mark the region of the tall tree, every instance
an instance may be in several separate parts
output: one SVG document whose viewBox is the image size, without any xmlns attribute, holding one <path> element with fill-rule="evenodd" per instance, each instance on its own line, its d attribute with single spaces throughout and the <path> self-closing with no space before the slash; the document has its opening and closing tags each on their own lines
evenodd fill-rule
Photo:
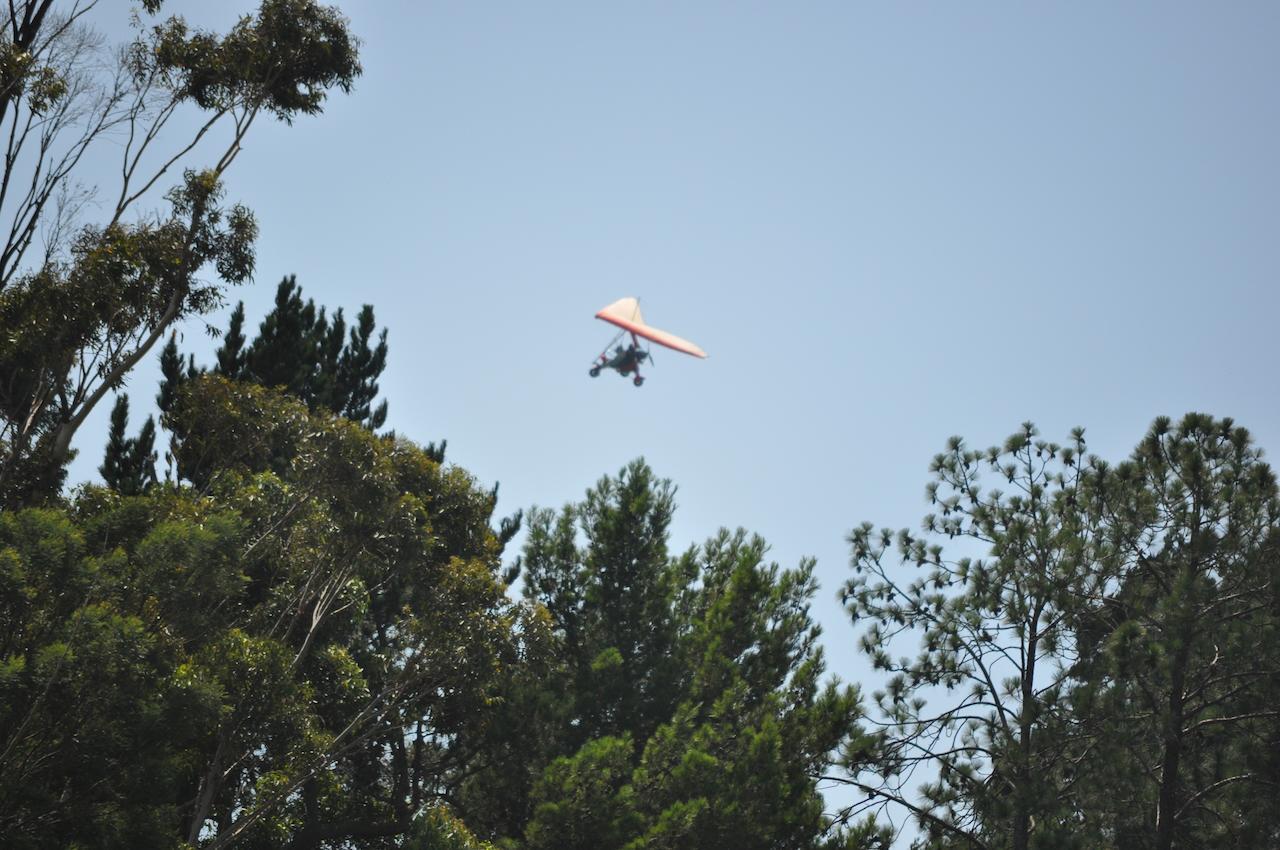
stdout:
<svg viewBox="0 0 1280 850">
<path fill-rule="evenodd" d="M 115 66 L 83 21 L 94 2 L 22 0 L 0 11 L 0 117 L 6 147 L 0 189 L 0 380 L 0 504 L 9 507 L 45 500 L 58 492 L 75 433 L 100 402 L 179 319 L 208 312 L 221 302 L 224 285 L 199 278 L 209 268 L 226 284 L 242 283 L 252 275 L 256 224 L 247 208 L 222 205 L 222 181 L 256 118 L 263 112 L 283 120 L 319 111 L 330 88 L 349 89 L 361 68 L 345 21 L 336 11 L 310 0 L 264 0 L 256 15 L 243 17 L 224 35 L 196 30 L 176 15 L 142 30 Z M 183 163 L 217 126 L 231 130 L 226 144 L 204 168 L 189 168 L 165 196 L 166 212 L 133 216 L 168 172 Z M 122 139 L 119 185 L 70 190 L 87 151 L 107 139 Z M 98 189 L 114 198 L 101 221 L 87 221 L 88 201 Z M 158 14 L 161 1 L 143 3 L 146 14 Z M 176 116 L 193 111 L 199 119 L 188 123 Z"/>
<path fill-rule="evenodd" d="M 1041 440 L 1028 422 L 999 448 L 969 450 L 958 436 L 932 461 L 928 499 L 938 509 L 924 518 L 925 537 L 862 524 L 851 533 L 853 576 L 842 595 L 855 622 L 867 625 L 859 646 L 889 681 L 874 695 L 881 715 L 876 728 L 846 752 L 847 782 L 866 795 L 849 813 L 872 810 L 910 812 L 932 846 L 1026 849 L 1033 846 L 1095 846 L 1078 831 L 1068 775 L 1083 742 L 1072 722 L 1067 701 L 1078 651 L 1072 627 L 1083 603 L 1106 579 L 1097 566 L 1113 557 L 1092 506 L 1091 474 L 1098 462 L 1086 455 L 1082 429 L 1066 447 Z M 982 472 L 989 473 L 1010 489 L 982 489 Z M 897 655 L 912 637 L 919 641 L 915 656 Z M 946 557 L 939 539 L 963 555 Z"/>
<path fill-rule="evenodd" d="M 0 512 L 0 545 L 6 565 L 0 575 L 0 830 L 5 848 L 81 847 L 177 847 L 178 801 L 201 726 L 217 719 L 217 697 L 194 682 L 187 688 L 175 674 L 177 634 L 188 637 L 212 603 L 193 591 L 193 586 L 210 593 L 235 584 L 235 571 L 225 562 L 236 527 L 215 512 L 200 516 L 198 522 L 158 522 L 164 510 L 149 496 L 104 512 L 86 504 L 84 516 L 47 508 Z M 158 618 L 182 609 L 192 616 Z"/>
<path fill-rule="evenodd" d="M 261 322 L 257 337 L 245 349 L 243 372 L 232 377 L 251 380 L 266 386 L 279 386 L 315 408 L 325 409 L 376 430 L 385 422 L 387 408 L 385 400 L 375 411 L 370 407 L 378 391 L 377 379 L 385 367 L 387 351 L 386 330 L 382 330 L 371 348 L 375 327 L 372 305 L 363 305 L 358 326 L 351 329 L 349 339 L 342 309 L 338 308 L 330 322 L 323 307 L 317 308 L 312 298 L 305 301 L 293 275 L 283 278 L 278 287 L 274 309 Z"/>
<path fill-rule="evenodd" d="M 176 401 L 178 390 L 184 382 L 198 376 L 201 370 L 196 367 L 193 355 L 189 355 L 185 362 L 180 354 L 177 344 L 177 331 L 171 333 L 168 341 L 161 352 L 160 363 L 162 376 L 156 400 L 157 407 L 162 415 L 169 413 Z"/>
<path fill-rule="evenodd" d="M 1141 848 L 1266 846 L 1280 836 L 1280 822 L 1265 801 L 1275 794 L 1280 720 L 1275 704 L 1280 658 L 1271 639 L 1280 629 L 1276 587 L 1277 496 L 1275 479 L 1246 432 L 1229 421 L 1192 413 L 1176 425 L 1159 418 L 1128 461 L 1114 466 L 1086 453 L 1081 431 L 1067 449 L 1039 440 L 1029 424 L 998 449 L 972 453 L 957 437 L 934 462 L 929 497 L 939 511 L 924 518 L 926 533 L 963 548 L 967 557 L 945 559 L 943 545 L 903 530 L 897 536 L 899 564 L 885 557 L 895 535 L 863 525 L 852 533 L 854 576 L 844 592 L 850 611 L 866 628 L 860 646 L 890 678 L 876 697 L 883 714 L 879 729 L 855 742 L 846 755 L 847 782 L 868 795 L 851 812 L 894 806 L 915 816 L 926 846 L 986 848 L 1130 847 Z M 1010 494 L 980 487 L 984 471 L 1012 487 Z M 915 658 L 897 655 L 903 642 L 919 640 Z M 918 570 L 920 578 L 905 581 L 899 565 Z"/>
<path fill-rule="evenodd" d="M 766 561 L 766 543 L 743 532 L 723 532 L 674 559 L 666 551 L 675 490 L 639 460 L 593 487 L 582 502 L 559 511 L 532 510 L 522 560 L 526 598 L 546 615 L 553 629 L 550 642 L 527 654 L 536 662 L 511 680 L 485 739 L 472 743 L 480 757 L 453 797 L 478 833 L 520 848 L 599 847 L 807 848 L 821 846 L 827 827 L 816 783 L 835 750 L 853 733 L 858 711 L 856 692 L 823 680 L 824 663 L 807 607 L 815 589 L 810 562 L 788 571 Z"/>
<path fill-rule="evenodd" d="M 183 384 L 166 418 L 181 465 L 197 457 L 210 473 L 203 490 L 160 485 L 135 498 L 87 487 L 65 508 L 0 513 L 0 830 L 6 846 L 323 847 L 412 838 L 420 846 L 476 846 L 435 807 L 468 755 L 452 743 L 482 716 L 513 653 L 511 635 L 535 633 L 536 623 L 521 625 L 499 579 L 499 542 L 489 528 L 490 495 L 460 468 L 443 468 L 406 440 L 382 437 L 339 417 L 314 415 L 300 402 L 251 384 L 205 375 Z"/>
<path fill-rule="evenodd" d="M 1157 848 L 1268 846 L 1280 841 L 1280 816 L 1265 802 L 1280 790 L 1276 753 L 1280 735 L 1277 683 L 1280 679 L 1280 607 L 1276 606 L 1280 509 L 1275 477 L 1246 430 L 1227 420 L 1191 413 L 1176 423 L 1160 417 L 1126 463 L 1100 471 L 1099 485 L 1121 557 L 1106 587 L 1080 621 L 1081 644 L 1088 646 L 1077 671 L 1086 682 L 1075 695 L 1079 713 L 1097 737 L 1091 758 L 1083 765 L 1097 794 L 1088 816 L 1128 846 Z"/>
<path fill-rule="evenodd" d="M 377 429 L 386 421 L 387 405 L 384 400 L 377 408 L 371 407 L 378 393 L 377 379 L 385 367 L 387 350 L 385 329 L 379 334 L 376 344 L 371 344 L 376 325 L 372 305 L 364 305 L 358 315 L 356 325 L 351 329 L 349 341 L 338 354 L 338 367 L 334 372 L 336 380 L 323 404 L 354 421 L 365 422 L 370 428 Z M 341 312 L 334 320 L 334 340 L 341 340 Z"/>
<path fill-rule="evenodd" d="M 217 361 L 216 370 L 219 374 L 235 379 L 242 377 L 245 369 L 246 356 L 244 349 L 246 339 L 243 333 L 244 309 L 244 302 L 238 302 L 230 317 L 228 327 L 223 336 L 223 343 L 216 352 Z M 172 381 L 169 372 L 165 371 L 163 376 L 166 381 Z"/>
<path fill-rule="evenodd" d="M 636 461 L 615 478 L 603 478 L 582 502 L 556 511 L 536 508 L 529 513 L 528 532 L 517 566 L 523 571 L 525 597 L 541 611 L 555 632 L 554 642 L 528 645 L 524 664 L 516 668 L 484 738 L 469 744 L 480 753 L 484 771 L 464 780 L 457 796 L 471 824 L 485 836 L 518 839 L 533 815 L 533 788 L 554 758 L 568 756 L 595 738 L 622 735 L 636 725 L 646 738 L 673 710 L 679 697 L 674 678 L 680 666 L 673 656 L 677 625 L 672 617 L 682 580 L 667 556 L 666 535 L 674 505 L 674 491 L 669 482 L 658 480 L 646 464 Z"/>
</svg>

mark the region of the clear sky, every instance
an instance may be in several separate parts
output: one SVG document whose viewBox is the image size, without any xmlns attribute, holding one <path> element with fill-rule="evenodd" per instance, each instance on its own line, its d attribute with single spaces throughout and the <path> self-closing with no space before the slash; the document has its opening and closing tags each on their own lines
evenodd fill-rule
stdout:
<svg viewBox="0 0 1280 850">
<path fill-rule="evenodd" d="M 1246 424 L 1265 448 L 1280 452 L 1280 395 L 1276 381 L 1280 256 L 1280 3 L 1192 3 L 502 2 L 339 2 L 363 42 L 364 77 L 316 118 L 258 127 L 228 177 L 229 197 L 249 203 L 261 221 L 257 282 L 239 291 L 256 326 L 283 275 L 295 272 L 308 297 L 351 313 L 368 301 L 389 330 L 390 360 L 382 385 L 393 428 L 422 442 L 448 438 L 448 459 L 501 486 L 501 511 L 576 500 L 593 481 L 639 455 L 679 486 L 674 550 L 735 525 L 763 534 L 783 566 L 814 555 L 823 587 L 817 605 L 833 667 L 848 679 L 864 678 L 853 630 L 833 597 L 848 573 L 845 534 L 858 522 L 917 527 L 930 458 L 956 433 L 985 448 L 1030 419 L 1052 440 L 1085 425 L 1093 450 L 1115 460 L 1128 453 L 1155 416 L 1201 410 Z M 613 333 L 592 314 L 623 295 L 639 295 L 648 321 L 701 344 L 706 362 L 660 350 L 645 387 L 586 369 Z M 252 2 L 168 2 L 165 6 L 216 27 Z M 106 430 L 106 410 L 78 441 L 84 452 L 73 477 L 94 476 Z M 135 397 L 154 395 L 154 367 L 133 379 Z M 187 349 L 212 348 L 192 325 Z"/>
</svg>

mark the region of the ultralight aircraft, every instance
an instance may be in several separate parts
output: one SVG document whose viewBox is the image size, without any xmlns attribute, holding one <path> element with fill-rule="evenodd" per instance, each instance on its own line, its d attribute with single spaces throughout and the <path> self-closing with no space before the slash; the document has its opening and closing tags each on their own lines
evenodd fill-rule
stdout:
<svg viewBox="0 0 1280 850">
<path fill-rule="evenodd" d="M 696 344 L 664 331 L 645 324 L 640 311 L 638 299 L 626 296 L 596 312 L 596 317 L 621 328 L 619 332 L 594 362 L 589 371 L 590 377 L 597 377 L 603 368 L 613 369 L 623 376 L 633 375 L 633 384 L 639 388 L 645 380 L 639 371 L 640 364 L 647 360 L 652 361 L 651 351 L 641 347 L 640 338 L 700 358 L 706 358 L 707 354 Z M 625 334 L 630 334 L 631 343 L 625 346 L 617 344 Z"/>
</svg>

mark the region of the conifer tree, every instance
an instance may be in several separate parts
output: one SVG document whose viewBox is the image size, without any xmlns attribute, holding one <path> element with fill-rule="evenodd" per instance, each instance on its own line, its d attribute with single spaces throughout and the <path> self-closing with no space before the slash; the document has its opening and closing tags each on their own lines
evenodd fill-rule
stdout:
<svg viewBox="0 0 1280 850">
<path fill-rule="evenodd" d="M 1159 417 L 1127 462 L 1100 471 L 1097 487 L 1111 521 L 1118 559 L 1079 624 L 1080 643 L 1086 647 L 1076 671 L 1083 681 L 1074 698 L 1079 719 L 1101 743 L 1079 766 L 1094 794 L 1085 802 L 1086 819 L 1127 846 L 1152 848 L 1274 846 L 1280 839 L 1280 817 L 1261 801 L 1277 792 L 1280 713 L 1276 700 L 1280 670 L 1277 541 L 1280 537 L 1280 498 L 1275 477 L 1246 430 L 1229 420 L 1191 413 L 1177 422 Z"/>
<path fill-rule="evenodd" d="M 216 372 L 234 380 L 243 380 L 279 389 L 305 402 L 312 410 L 326 410 L 376 430 L 384 426 L 387 414 L 387 401 L 373 406 L 379 391 L 378 379 L 385 368 L 388 348 L 386 328 L 377 333 L 373 306 L 363 305 L 356 326 L 348 330 L 342 309 L 338 309 L 330 320 L 323 306 L 318 307 L 312 299 L 304 299 L 295 275 L 284 276 L 277 288 L 274 305 L 260 324 L 256 337 L 247 342 L 243 331 L 244 303 L 238 303 L 222 336 L 223 342 L 216 352 Z M 176 349 L 162 353 L 162 369 L 166 384 L 183 380 Z M 172 390 L 162 384 L 161 395 L 167 401 L 172 395 Z M 195 374 L 194 358 L 186 375 Z"/>
<path fill-rule="evenodd" d="M 216 353 L 215 373 L 234 380 L 274 387 L 303 401 L 312 411 L 326 411 L 375 431 L 385 424 L 388 408 L 386 400 L 375 404 L 379 391 L 378 380 L 388 361 L 387 329 L 378 330 L 372 305 L 363 305 L 355 327 L 348 327 L 341 308 L 328 318 L 325 308 L 304 297 L 294 275 L 284 277 L 278 286 L 273 307 L 260 324 L 257 335 L 249 341 L 244 332 L 244 302 L 237 303 Z M 181 355 L 174 331 L 160 354 L 162 378 L 156 400 L 164 422 L 183 386 L 206 371 L 197 366 L 194 355 Z M 501 519 L 495 533 L 503 547 L 521 530 L 523 513 L 519 511 Z M 196 484 L 206 483 L 208 466 L 190 459 L 178 466 L 178 475 Z M 444 463 L 447 440 L 422 445 L 424 455 L 437 463 Z M 487 499 L 490 513 L 497 507 L 497 484 Z M 395 432 L 386 432 L 383 437 L 394 441 Z M 165 457 L 177 458 L 172 451 Z"/>
<path fill-rule="evenodd" d="M 1280 710 L 1276 709 L 1280 671 L 1277 542 L 1280 538 L 1280 501 L 1275 478 L 1246 431 L 1229 421 L 1191 413 L 1176 424 L 1160 417 L 1128 460 L 1114 466 L 1086 452 L 1081 428 L 1066 447 L 1038 439 L 1030 423 L 999 447 L 973 452 L 957 437 L 934 459 L 928 497 L 937 510 L 925 518 L 923 535 L 858 526 L 851 535 L 854 575 L 843 594 L 851 614 L 866 627 L 859 645 L 889 678 L 875 696 L 882 714 L 876 730 L 851 742 L 842 779 L 866 795 L 848 813 L 890 808 L 911 813 L 930 848 L 1221 848 L 1274 846 L 1280 839 L 1280 817 L 1268 802 L 1280 785 Z M 916 656 L 901 655 L 916 640 Z"/>
<path fill-rule="evenodd" d="M 117 398 L 111 414 L 108 443 L 106 449 L 103 464 L 99 467 L 99 471 L 108 487 L 118 490 L 124 477 L 124 468 L 127 463 L 130 441 L 127 436 L 128 418 L 128 394 L 121 394 Z"/>
<path fill-rule="evenodd" d="M 170 411 L 175 401 L 177 392 L 185 381 L 192 379 L 200 373 L 194 362 L 194 355 L 189 355 L 185 362 L 180 353 L 177 344 L 177 331 L 171 333 L 168 341 L 161 352 L 160 363 L 162 376 L 156 400 L 157 406 L 162 415 Z"/>
<path fill-rule="evenodd" d="M 243 377 L 246 358 L 244 347 L 246 341 L 242 329 L 244 318 L 244 303 L 239 301 L 230 318 L 228 329 L 223 335 L 223 343 L 216 352 L 217 365 L 216 372 L 230 379 L 237 380 Z"/>
<path fill-rule="evenodd" d="M 117 397 L 111 416 L 109 438 L 103 464 L 98 468 L 107 486 L 123 495 L 139 495 L 157 480 L 155 468 L 157 457 L 154 447 L 156 433 L 154 419 L 149 416 L 141 428 L 138 436 L 130 439 L 126 435 L 128 424 L 128 394 L 122 394 Z"/>
<path fill-rule="evenodd" d="M 318 344 L 327 329 L 322 309 L 318 315 L 314 302 L 302 300 L 301 288 L 297 286 L 295 276 L 291 275 L 284 278 L 278 287 L 273 308 L 261 322 L 257 335 L 245 351 L 245 376 L 254 382 L 272 388 L 278 388 L 310 404 L 313 400 L 314 376 L 320 365 L 317 356 Z"/>
<path fill-rule="evenodd" d="M 723 531 L 675 559 L 668 554 L 668 531 L 674 507 L 674 488 L 639 460 L 594 486 L 583 501 L 558 511 L 533 509 L 521 561 L 526 597 L 546 613 L 553 630 L 551 643 L 526 650 L 526 664 L 514 671 L 481 740 L 463 741 L 479 755 L 455 795 L 477 833 L 514 848 L 570 847 L 638 850 L 643 847 L 754 848 L 797 848 L 874 846 L 851 833 L 829 833 L 816 783 L 835 750 L 853 734 L 858 716 L 857 692 L 823 680 L 824 663 L 807 607 L 815 590 L 811 562 L 789 571 L 767 562 L 765 541 L 744 533 Z"/>
<path fill-rule="evenodd" d="M 328 406 L 354 421 L 368 423 L 369 428 L 376 430 L 386 421 L 387 405 L 385 399 L 376 409 L 371 406 L 378 393 L 377 379 L 385 367 L 387 351 L 386 330 L 382 330 L 375 344 L 371 345 L 375 327 L 373 308 L 369 305 L 364 305 L 351 332 L 350 339 L 338 356 L 336 373 L 337 377 L 335 394 Z M 334 321 L 335 338 L 341 340 L 341 311 Z"/>
</svg>

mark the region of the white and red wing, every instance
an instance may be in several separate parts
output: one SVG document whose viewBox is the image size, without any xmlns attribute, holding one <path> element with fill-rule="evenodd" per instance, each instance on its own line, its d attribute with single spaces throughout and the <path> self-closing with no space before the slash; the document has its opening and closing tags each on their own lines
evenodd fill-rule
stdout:
<svg viewBox="0 0 1280 850">
<path fill-rule="evenodd" d="M 596 313 L 596 317 L 653 342 L 671 349 L 705 359 L 708 355 L 696 344 L 670 333 L 645 324 L 641 315 L 637 298 L 625 297 L 607 306 Z"/>
</svg>

